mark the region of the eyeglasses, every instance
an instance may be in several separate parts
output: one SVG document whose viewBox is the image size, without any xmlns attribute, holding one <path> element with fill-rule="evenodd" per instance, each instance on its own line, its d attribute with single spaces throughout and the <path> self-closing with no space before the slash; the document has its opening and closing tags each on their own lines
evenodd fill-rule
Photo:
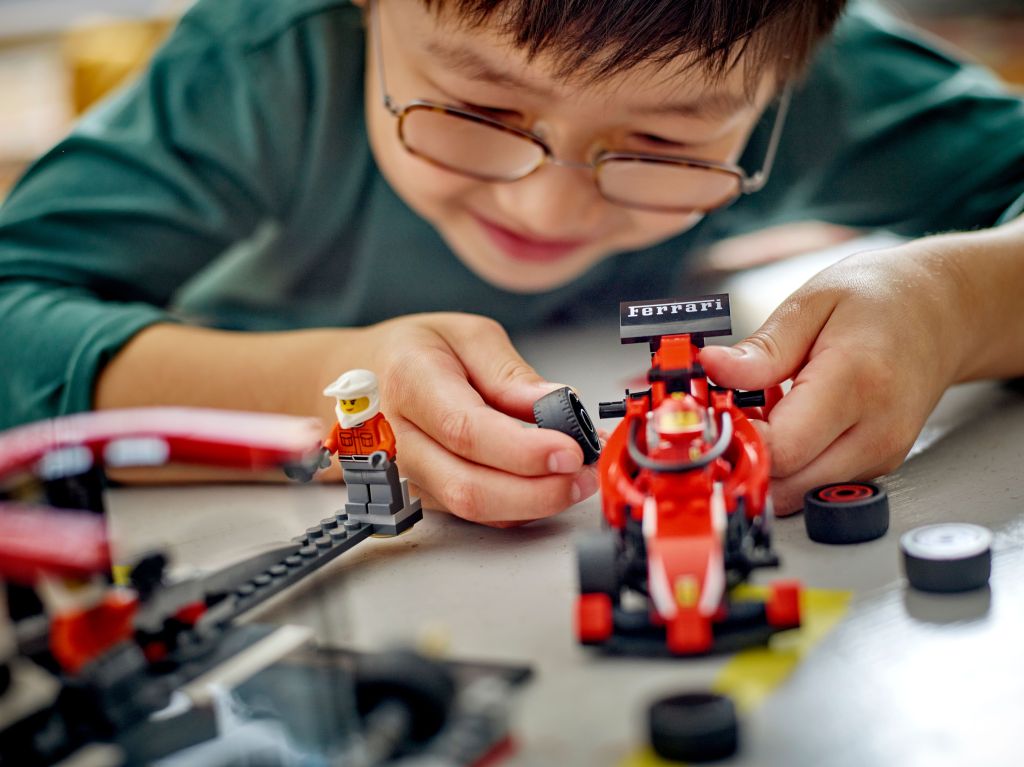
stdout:
<svg viewBox="0 0 1024 767">
<path fill-rule="evenodd" d="M 425 100 L 413 100 L 404 105 L 397 104 L 387 92 L 378 6 L 377 0 L 370 0 L 382 104 L 397 121 L 397 135 L 405 150 L 431 164 L 473 179 L 489 182 L 513 182 L 525 178 L 546 164 L 592 171 L 599 193 L 608 201 L 626 207 L 648 211 L 679 214 L 706 213 L 729 204 L 740 196 L 760 191 L 767 182 L 775 158 L 791 96 L 788 84 L 781 95 L 761 169 L 751 175 L 738 165 L 690 158 L 604 151 L 585 164 L 557 159 L 546 142 L 534 133 L 508 125 L 478 112 Z"/>
</svg>

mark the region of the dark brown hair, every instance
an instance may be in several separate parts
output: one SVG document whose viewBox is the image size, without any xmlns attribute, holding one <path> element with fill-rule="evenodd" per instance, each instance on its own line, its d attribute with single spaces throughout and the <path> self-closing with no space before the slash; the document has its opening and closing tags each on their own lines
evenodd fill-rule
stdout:
<svg viewBox="0 0 1024 767">
<path fill-rule="evenodd" d="M 818 42 L 831 31 L 847 0 L 423 0 L 429 9 L 469 27 L 492 23 L 531 57 L 541 54 L 552 56 L 558 76 L 595 81 L 645 62 L 665 64 L 684 53 L 695 57 L 694 65 L 713 78 L 729 73 L 742 54 L 751 77 L 771 67 L 782 81 L 800 73 Z"/>
</svg>

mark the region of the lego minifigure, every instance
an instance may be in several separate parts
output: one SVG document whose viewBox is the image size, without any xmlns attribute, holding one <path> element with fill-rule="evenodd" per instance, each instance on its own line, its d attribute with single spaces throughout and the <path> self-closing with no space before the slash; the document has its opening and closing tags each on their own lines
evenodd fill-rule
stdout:
<svg viewBox="0 0 1024 767">
<path fill-rule="evenodd" d="M 663 401 L 653 412 L 648 424 L 648 443 L 651 456 L 659 460 L 692 461 L 698 459 L 710 446 L 708 442 L 707 425 L 703 414 L 703 410 L 692 396 L 679 393 L 675 393 Z"/>
<path fill-rule="evenodd" d="M 355 369 L 346 372 L 323 390 L 324 395 L 336 399 L 337 422 L 310 461 L 287 467 L 286 472 L 291 478 L 307 481 L 320 469 L 329 467 L 331 455 L 337 455 L 348 491 L 348 499 L 344 511 L 349 519 L 371 525 L 377 534 L 394 535 L 403 531 L 423 517 L 419 498 L 409 498 L 407 480 L 400 478 L 395 463 L 396 451 L 394 435 L 384 415 L 380 411 L 378 376 L 369 370 Z"/>
<path fill-rule="evenodd" d="M 343 374 L 323 391 L 324 395 L 338 399 L 335 409 L 338 421 L 323 442 L 323 448 L 338 457 L 348 489 L 348 500 L 345 509 L 348 514 L 368 514 L 372 511 L 394 513 L 403 508 L 399 476 L 394 461 L 396 455 L 394 434 L 384 415 L 380 411 L 378 378 L 373 372 L 357 368 Z"/>
</svg>

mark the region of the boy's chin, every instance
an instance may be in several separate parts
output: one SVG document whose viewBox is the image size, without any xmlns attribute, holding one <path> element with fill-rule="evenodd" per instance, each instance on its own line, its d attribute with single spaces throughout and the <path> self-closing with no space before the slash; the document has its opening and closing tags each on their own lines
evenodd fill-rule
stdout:
<svg viewBox="0 0 1024 767">
<path fill-rule="evenodd" d="M 481 279 L 491 285 L 507 292 L 527 295 L 545 293 L 562 287 L 581 277 L 593 263 L 579 259 L 567 259 L 559 263 L 547 264 L 518 264 L 507 259 L 493 258 L 483 258 L 465 255 L 458 250 L 454 250 L 460 262 Z"/>
</svg>

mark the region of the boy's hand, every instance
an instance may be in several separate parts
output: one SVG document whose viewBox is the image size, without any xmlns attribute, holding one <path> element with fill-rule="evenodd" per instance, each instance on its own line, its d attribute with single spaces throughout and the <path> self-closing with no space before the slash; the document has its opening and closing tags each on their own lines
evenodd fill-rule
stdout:
<svg viewBox="0 0 1024 767">
<path fill-rule="evenodd" d="M 800 509 L 804 492 L 816 485 L 834 481 L 865 479 L 894 471 L 901 463 L 944 390 L 956 380 L 966 355 L 966 329 L 956 323 L 965 315 L 960 286 L 964 284 L 952 261 L 924 240 L 894 248 L 851 256 L 820 273 L 785 301 L 756 333 L 732 347 L 706 347 L 700 359 L 712 381 L 730 388 L 761 389 L 793 378 L 792 388 L 773 409 L 763 430 L 772 454 L 773 499 L 780 515 Z"/>
<path fill-rule="evenodd" d="M 400 471 L 417 485 L 425 506 L 446 509 L 463 518 L 492 525 L 502 525 L 550 516 L 595 493 L 598 485 L 595 468 L 582 466 L 582 451 L 572 438 L 553 430 L 524 428 L 521 421 L 533 422 L 532 403 L 560 385 L 546 382 L 517 354 L 503 328 L 492 320 L 469 314 L 439 313 L 408 316 L 384 322 L 365 330 L 367 366 L 376 372 L 381 382 L 381 405 L 396 435 Z M 339 373 L 331 369 L 326 378 Z"/>
</svg>

